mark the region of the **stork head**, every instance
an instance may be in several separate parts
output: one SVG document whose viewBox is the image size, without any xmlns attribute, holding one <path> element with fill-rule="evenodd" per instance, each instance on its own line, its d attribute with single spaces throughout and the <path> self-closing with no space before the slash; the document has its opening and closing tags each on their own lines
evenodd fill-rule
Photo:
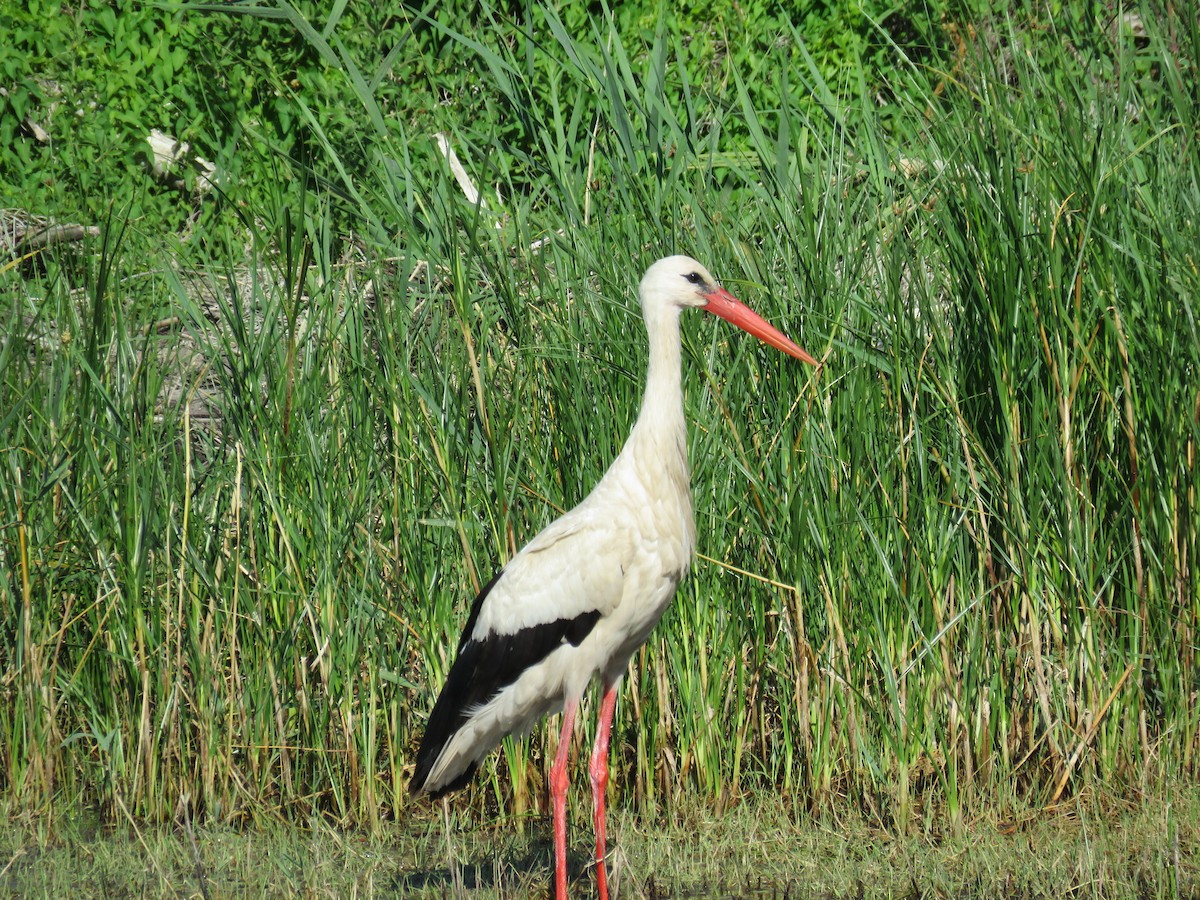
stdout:
<svg viewBox="0 0 1200 900">
<path fill-rule="evenodd" d="M 643 313 L 647 318 L 665 307 L 686 308 L 700 308 L 720 317 L 783 352 L 812 365 L 819 365 L 815 359 L 722 287 L 702 264 L 687 256 L 677 255 L 660 259 L 648 268 L 641 282 L 639 290 Z"/>
<path fill-rule="evenodd" d="M 709 294 L 718 289 L 720 285 L 702 264 L 688 256 L 677 255 L 660 259 L 648 268 L 640 284 L 641 301 L 644 309 L 651 304 L 670 305 L 682 308 L 694 308 L 707 306 Z"/>
</svg>

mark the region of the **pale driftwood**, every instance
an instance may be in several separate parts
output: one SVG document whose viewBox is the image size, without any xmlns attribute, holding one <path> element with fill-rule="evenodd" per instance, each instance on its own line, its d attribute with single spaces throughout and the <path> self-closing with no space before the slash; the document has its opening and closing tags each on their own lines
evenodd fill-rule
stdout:
<svg viewBox="0 0 1200 900">
<path fill-rule="evenodd" d="M 35 140 L 42 144 L 46 144 L 50 142 L 50 135 L 41 125 L 30 116 L 22 120 L 22 126 L 26 132 Z M 0 97 L 9 97 L 10 93 L 4 86 L 0 86 Z"/>
<path fill-rule="evenodd" d="M 458 158 L 450 143 L 449 136 L 444 132 L 438 132 L 433 135 L 440 150 L 447 162 L 461 190 L 472 205 L 481 205 L 486 210 L 487 206 L 486 201 L 481 201 L 480 195 Z"/>
<path fill-rule="evenodd" d="M 483 198 L 459 159 L 450 142 L 449 134 L 437 131 L 433 136 L 457 183 L 469 202 L 485 210 L 489 209 L 486 198 Z M 530 251 L 538 251 L 552 240 L 555 235 L 560 236 L 564 233 L 562 228 L 550 235 L 534 241 L 530 244 Z M 502 221 L 498 216 L 492 225 L 497 229 L 502 229 Z M 585 194 L 585 224 L 587 217 L 588 198 Z M 591 162 L 589 158 L 589 173 L 588 180 L 590 184 L 590 170 Z"/>
<path fill-rule="evenodd" d="M 35 121 L 31 118 L 26 118 L 23 123 L 25 129 L 38 143 L 46 144 L 50 142 L 50 135 Z"/>
<path fill-rule="evenodd" d="M 176 173 L 180 168 L 187 167 L 196 170 L 195 192 L 199 195 L 205 194 L 218 184 L 217 170 L 213 163 L 193 153 L 189 144 L 157 129 L 153 129 L 145 139 L 151 150 L 150 165 L 151 172 L 157 180 L 180 190 L 186 189 L 186 181 Z"/>
<path fill-rule="evenodd" d="M 486 198 L 483 198 L 458 158 L 450 142 L 449 135 L 444 132 L 437 132 L 433 136 L 453 175 L 460 188 L 469 202 L 485 210 L 489 209 Z M 496 218 L 492 226 L 499 230 L 502 226 L 500 219 Z"/>
</svg>

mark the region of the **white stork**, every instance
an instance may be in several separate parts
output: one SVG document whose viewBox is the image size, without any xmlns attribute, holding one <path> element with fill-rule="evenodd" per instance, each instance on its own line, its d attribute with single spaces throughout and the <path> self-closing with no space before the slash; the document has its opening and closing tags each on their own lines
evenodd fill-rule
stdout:
<svg viewBox="0 0 1200 900">
<path fill-rule="evenodd" d="M 671 256 L 650 266 L 640 284 L 640 302 L 649 340 L 649 370 L 640 415 L 624 447 L 592 492 L 578 505 L 542 530 L 485 586 L 474 602 L 459 643 L 457 658 L 431 714 L 419 751 L 410 791 L 437 797 L 466 785 L 480 761 L 507 735 L 526 733 L 540 717 L 563 710 L 560 741 L 550 775 L 555 848 L 557 898 L 566 897 L 566 821 L 567 755 L 579 700 L 595 675 L 604 683 L 599 722 L 589 768 L 594 804 L 598 895 L 607 899 L 605 860 L 605 800 L 610 732 L 619 684 L 628 663 L 664 613 L 689 565 L 695 541 L 681 380 L 680 312 L 698 307 L 723 318 L 783 352 L 815 366 L 816 360 L 720 286 L 703 266 L 687 256 Z"/>
</svg>

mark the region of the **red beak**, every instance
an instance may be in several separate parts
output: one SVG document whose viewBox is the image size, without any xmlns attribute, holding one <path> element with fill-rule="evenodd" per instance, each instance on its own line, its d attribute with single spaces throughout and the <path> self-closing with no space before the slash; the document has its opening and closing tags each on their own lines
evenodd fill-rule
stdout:
<svg viewBox="0 0 1200 900">
<path fill-rule="evenodd" d="M 818 361 L 756 313 L 723 288 L 719 287 L 707 295 L 708 303 L 703 309 L 722 318 L 768 344 L 802 361 L 814 366 L 819 365 Z"/>
</svg>

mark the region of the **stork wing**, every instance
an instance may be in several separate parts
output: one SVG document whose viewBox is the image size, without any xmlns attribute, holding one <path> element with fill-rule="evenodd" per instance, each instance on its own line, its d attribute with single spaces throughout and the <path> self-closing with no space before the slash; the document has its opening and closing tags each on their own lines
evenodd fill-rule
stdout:
<svg viewBox="0 0 1200 900">
<path fill-rule="evenodd" d="M 628 562 L 620 549 L 620 531 L 576 510 L 551 524 L 523 549 L 476 597 L 460 642 L 457 657 L 428 722 L 418 755 L 411 791 L 429 790 L 435 797 L 463 786 L 471 777 L 478 759 L 492 747 L 476 747 L 474 753 L 456 753 L 457 766 L 439 762 L 448 745 L 481 708 L 564 643 L 579 646 L 600 619 L 620 602 Z"/>
<path fill-rule="evenodd" d="M 585 511 L 577 509 L 549 525 L 506 565 L 484 602 L 476 601 L 464 637 L 481 640 L 492 634 L 510 634 L 564 620 L 569 621 L 593 610 L 602 616 L 611 612 L 621 600 L 625 577 L 633 552 L 632 538 L 610 522 L 602 522 Z"/>
</svg>

